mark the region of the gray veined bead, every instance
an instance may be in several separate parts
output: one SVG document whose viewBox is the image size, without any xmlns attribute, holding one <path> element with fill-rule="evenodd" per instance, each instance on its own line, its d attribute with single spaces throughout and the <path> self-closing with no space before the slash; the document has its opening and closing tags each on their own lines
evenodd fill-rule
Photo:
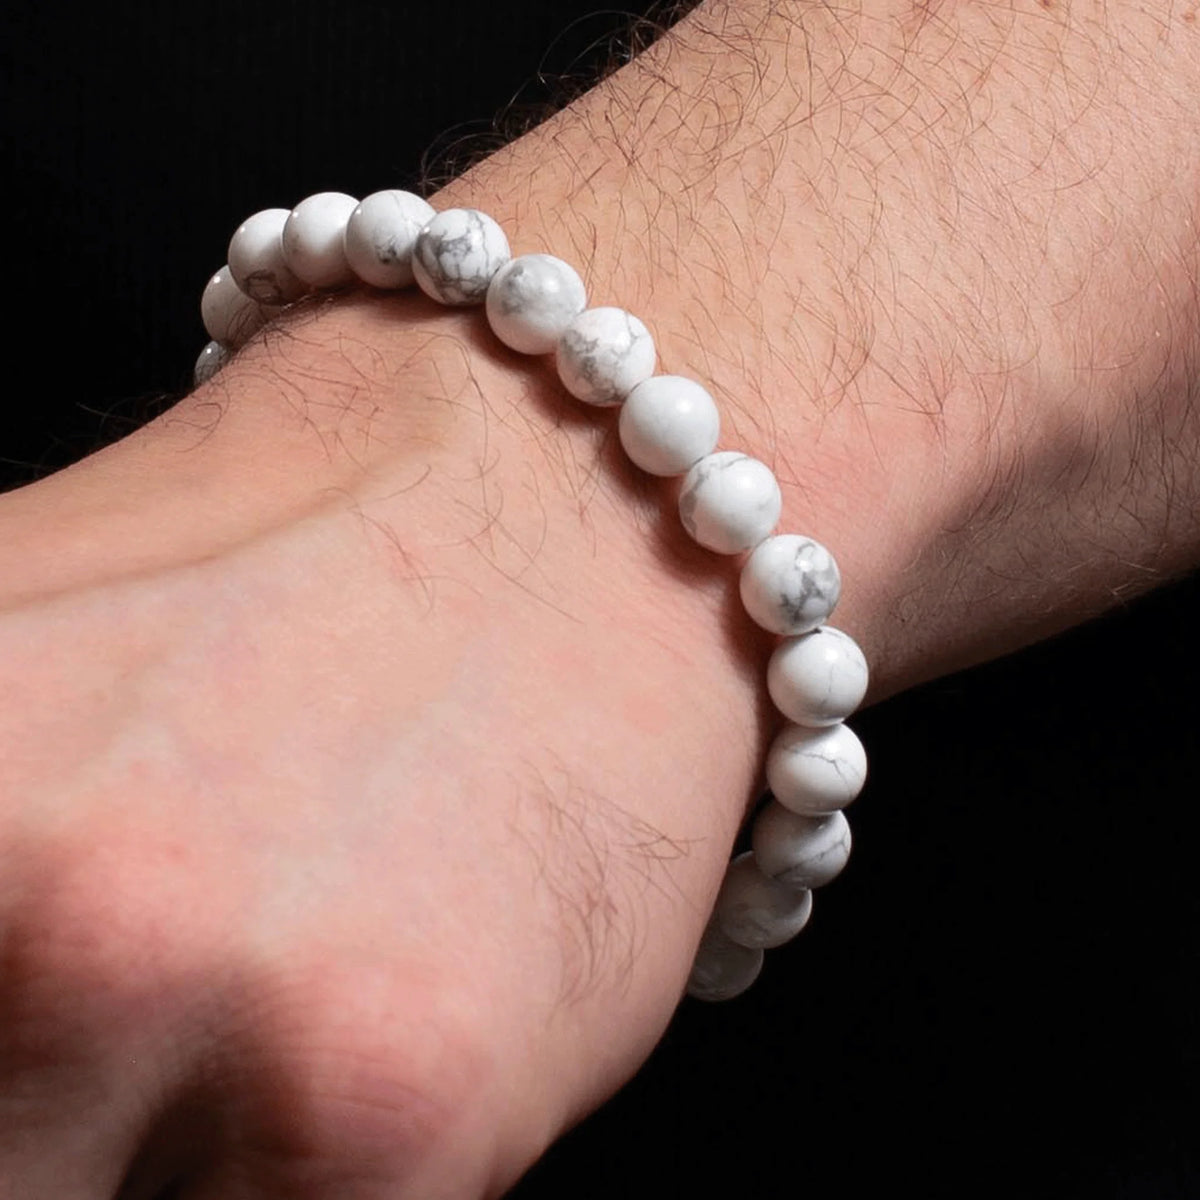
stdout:
<svg viewBox="0 0 1200 1200">
<path fill-rule="evenodd" d="M 503 231 L 491 216 L 474 209 L 449 209 L 439 213 L 419 232 L 413 252 L 412 265 L 418 286 L 432 298 L 446 305 L 464 306 L 482 303 L 494 276 L 510 258 L 510 247 Z"/>
<path fill-rule="evenodd" d="M 228 268 L 240 290 L 259 303 L 276 306 L 292 302 L 304 293 L 306 287 L 287 266 L 283 248 L 282 235 L 290 214 L 289 209 L 271 208 L 255 213 L 240 225 L 230 240 L 228 251 Z"/>
<path fill-rule="evenodd" d="M 841 811 L 822 816 L 809 817 L 794 814 L 773 800 L 756 818 L 752 831 L 751 842 L 759 867 L 764 874 L 788 887 L 814 889 L 825 885 L 841 871 L 848 859 L 851 846 L 850 827 Z"/>
<path fill-rule="evenodd" d="M 657 361 L 656 347 L 647 328 L 635 315 L 614 306 L 584 309 L 563 331 L 556 348 L 556 366 L 561 381 L 570 394 L 586 403 L 598 406 L 619 405 L 635 387 L 652 375 Z"/>
<path fill-rule="evenodd" d="M 545 354 L 554 350 L 561 335 L 586 306 L 585 286 L 573 268 L 561 259 L 545 254 L 528 254 L 514 258 L 498 270 L 487 289 L 486 314 L 492 330 L 505 345 L 523 354 Z"/>
<path fill-rule="evenodd" d="M 351 213 L 344 232 L 344 249 L 347 262 L 359 279 L 371 286 L 383 289 L 398 289 L 410 285 L 414 279 L 412 263 L 413 250 L 420 231 L 436 214 L 431 205 L 411 192 L 399 189 L 388 189 L 366 196 Z"/>
<path fill-rule="evenodd" d="M 766 464 L 741 452 L 725 450 L 707 455 L 692 466 L 683 479 L 679 500 L 680 518 L 687 532 L 700 545 L 721 554 L 737 554 L 756 545 L 771 532 L 779 518 L 782 506 L 782 494 L 774 474 Z"/>
<path fill-rule="evenodd" d="M 732 999 L 746 990 L 754 983 L 762 969 L 764 954 L 762 950 L 744 947 L 731 940 L 715 923 L 710 922 L 695 956 L 687 986 L 687 993 L 695 999 L 714 1002 Z"/>
<path fill-rule="evenodd" d="M 863 786 L 867 773 L 867 757 L 861 742 L 848 726 L 839 723 L 817 729 L 789 723 L 777 736 L 769 749 L 766 764 L 767 784 L 772 794 L 783 806 L 800 815 L 819 815 L 842 809 L 856 798 Z"/>
<path fill-rule="evenodd" d="M 267 315 L 262 307 L 239 289 L 226 265 L 211 277 L 201 296 L 201 317 L 209 338 L 225 347 L 236 349 L 242 345 L 264 324 Z"/>
<path fill-rule="evenodd" d="M 811 890 L 792 888 L 763 874 L 758 866 L 753 852 L 747 852 L 734 859 L 728 868 L 715 907 L 714 919 L 724 933 L 737 944 L 753 949 L 771 949 L 782 945 L 797 935 L 807 923 L 812 909 Z"/>
<path fill-rule="evenodd" d="M 796 534 L 782 534 L 766 538 L 755 548 L 742 569 L 739 582 L 741 598 L 747 614 L 764 629 L 784 637 L 809 632 L 825 622 L 832 612 L 840 596 L 841 581 L 836 562 L 824 547 L 812 539 Z"/>
<path fill-rule="evenodd" d="M 868 684 L 868 668 L 861 650 L 850 636 L 832 627 L 824 626 L 812 632 L 783 640 L 773 653 L 768 663 L 767 680 L 769 695 L 781 713 L 795 723 L 810 727 L 830 726 L 841 721 L 856 709 L 864 697 Z"/>
</svg>

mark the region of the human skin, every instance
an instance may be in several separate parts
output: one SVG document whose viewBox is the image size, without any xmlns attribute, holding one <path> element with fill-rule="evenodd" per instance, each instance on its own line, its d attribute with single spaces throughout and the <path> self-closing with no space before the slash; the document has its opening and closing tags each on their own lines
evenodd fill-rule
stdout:
<svg viewBox="0 0 1200 1200">
<path fill-rule="evenodd" d="M 5 967 L 0 993 L 0 1175 L 31 1196 L 108 1197 L 135 1163 L 132 1196 L 181 1177 L 185 1196 L 469 1196 L 501 1191 L 558 1131 L 593 1107 L 643 1060 L 673 1010 L 773 725 L 761 684 L 768 643 L 738 615 L 734 565 L 690 547 L 671 514 L 672 487 L 643 479 L 620 459 L 612 415 L 578 411 L 548 368 L 497 347 L 479 313 L 439 312 L 427 299 L 354 296 L 295 315 L 251 345 L 215 381 L 138 435 L 2 502 L 0 895 Z M 1167 24 L 1150 5 L 867 4 L 854 8 L 705 4 L 639 60 L 434 200 L 490 210 L 519 251 L 549 249 L 583 267 L 593 303 L 619 303 L 648 320 L 663 369 L 704 380 L 722 405 L 724 440 L 773 464 L 786 492 L 784 526 L 814 534 L 838 554 L 847 593 L 836 620 L 867 648 L 878 697 L 1054 631 L 1196 561 L 1195 364 L 1197 34 L 1181 12 Z"/>
</svg>

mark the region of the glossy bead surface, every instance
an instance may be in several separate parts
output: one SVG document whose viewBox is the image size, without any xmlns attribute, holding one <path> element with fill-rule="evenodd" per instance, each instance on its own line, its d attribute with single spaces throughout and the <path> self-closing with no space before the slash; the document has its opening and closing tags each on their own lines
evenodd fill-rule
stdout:
<svg viewBox="0 0 1200 1200">
<path fill-rule="evenodd" d="M 224 266 L 211 277 L 202 294 L 201 301 L 201 317 L 210 339 L 230 348 L 238 348 L 263 325 L 266 318 L 262 308 L 240 290 L 230 274 L 228 266 Z"/>
<path fill-rule="evenodd" d="M 228 360 L 229 352 L 226 348 L 216 341 L 209 341 L 201 351 L 196 361 L 193 373 L 194 384 L 198 386 L 209 380 Z"/>
<path fill-rule="evenodd" d="M 742 569 L 739 584 L 742 601 L 748 615 L 759 625 L 770 632 L 785 636 L 801 634 L 813 630 L 829 617 L 840 596 L 840 575 L 834 559 L 823 546 L 809 538 L 796 534 L 781 534 L 766 539 L 755 548 Z"/>
<path fill-rule="evenodd" d="M 867 757 L 861 742 L 851 729 L 842 723 L 814 729 L 790 723 L 777 735 L 769 750 L 766 763 L 767 785 L 776 800 L 791 811 L 804 815 L 819 815 L 842 809 L 857 797 L 866 779 Z"/>
<path fill-rule="evenodd" d="M 745 991 L 754 983 L 762 969 L 764 955 L 762 950 L 746 948 L 733 941 L 714 923 L 710 923 L 701 941 L 693 963 L 687 986 L 687 993 L 695 999 L 714 1002 L 731 999 Z"/>
<path fill-rule="evenodd" d="M 583 310 L 563 332 L 556 349 L 556 364 L 560 380 L 572 395 L 583 402 L 598 406 L 611 406 L 621 403 L 633 388 L 652 375 L 656 362 L 656 352 L 652 337 L 646 327 L 636 316 L 616 307 L 600 307 Z"/>
<path fill-rule="evenodd" d="M 787 639 L 776 648 L 768 662 L 767 685 L 773 702 L 783 715 L 799 725 L 818 727 L 831 725 L 841 721 L 856 709 L 864 697 L 868 682 L 868 668 L 861 650 L 847 634 L 831 627 L 823 627 L 810 633 Z"/>
<path fill-rule="evenodd" d="M 358 202 L 355 198 L 340 192 L 324 192 L 305 198 L 290 213 L 284 225 L 282 239 L 285 262 L 296 277 L 312 288 L 331 289 L 347 286 L 353 282 L 353 273 L 346 258 L 343 240 L 347 223 Z"/>
<path fill-rule="evenodd" d="M 263 304 L 282 305 L 297 299 L 307 288 L 287 266 L 283 253 L 282 233 L 289 216 L 289 209 L 273 208 L 255 213 L 239 226 L 229 243 L 228 264 L 230 272 L 239 288 L 253 299 Z"/>
<path fill-rule="evenodd" d="M 412 254 L 419 232 L 436 214 L 432 206 L 415 194 L 401 189 L 388 189 L 366 196 L 352 211 L 345 228 L 344 247 L 347 263 L 356 276 L 366 284 L 381 289 L 395 289 L 409 286 L 413 281 Z"/>
<path fill-rule="evenodd" d="M 757 816 L 752 830 L 751 843 L 760 871 L 772 879 L 793 888 L 814 889 L 825 885 L 838 875 L 848 860 L 851 847 L 850 827 L 841 811 L 814 817 L 797 815 L 773 801 Z"/>
<path fill-rule="evenodd" d="M 563 332 L 586 306 L 586 290 L 577 272 L 563 260 L 544 254 L 527 254 L 511 260 L 497 271 L 488 288 L 486 299 L 486 314 L 492 330 L 503 343 L 516 351 L 527 354 L 545 354 L 553 351 Z"/>
<path fill-rule="evenodd" d="M 686 530 L 699 544 L 718 553 L 735 554 L 753 547 L 769 534 L 778 521 L 782 506 L 782 497 L 776 477 L 764 463 L 738 451 L 718 451 L 703 458 L 689 470 L 683 481 L 679 502 L 680 516 Z"/>
<path fill-rule="evenodd" d="M 812 892 L 806 888 L 794 889 L 764 875 L 758 866 L 753 852 L 747 852 L 734 859 L 728 868 L 715 906 L 714 919 L 724 933 L 737 944 L 754 949 L 771 949 L 782 945 L 797 935 L 806 925 L 812 911 Z"/>
<path fill-rule="evenodd" d="M 418 285 L 430 297 L 446 305 L 463 306 L 483 303 L 494 275 L 510 258 L 509 244 L 503 230 L 490 216 L 477 210 L 456 208 L 437 213 L 419 233 L 413 252 L 413 270 Z"/>
<path fill-rule="evenodd" d="M 670 476 L 684 473 L 700 459 L 712 452 L 718 441 L 720 429 L 719 413 L 712 397 L 701 385 L 687 378 L 669 375 L 654 375 L 640 383 L 630 391 L 622 407 L 619 419 L 619 436 L 629 458 L 641 469 L 657 476 Z"/>
</svg>

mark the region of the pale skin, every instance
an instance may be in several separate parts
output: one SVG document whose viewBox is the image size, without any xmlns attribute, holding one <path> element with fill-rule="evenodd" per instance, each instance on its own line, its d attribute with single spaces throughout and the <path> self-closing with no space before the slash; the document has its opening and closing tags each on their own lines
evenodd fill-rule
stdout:
<svg viewBox="0 0 1200 1200">
<path fill-rule="evenodd" d="M 596 1106 L 643 1062 L 675 1007 L 773 727 L 761 669 L 771 643 L 738 613 L 734 565 L 690 546 L 673 517 L 671 486 L 641 478 L 621 457 L 612 419 L 566 401 L 548 365 L 503 351 L 478 312 L 439 311 L 427 298 L 358 295 L 311 308 L 251 343 L 215 380 L 141 432 L 51 478 L 0 499 L 0 929 L 0 1175 L 26 1196 L 147 1198 L 174 1183 L 188 1200 L 457 1198 L 500 1194 L 558 1133 Z M 865 646 L 877 698 L 1056 631 L 1195 564 L 1200 548 L 1196 407 L 1200 38 L 1189 10 L 1145 3 L 942 3 L 872 0 L 844 7 L 705 3 L 634 63 L 433 199 L 490 211 L 519 251 L 549 250 L 582 267 L 593 303 L 621 303 L 652 326 L 663 370 L 704 380 L 723 408 L 724 440 L 770 462 L 785 488 L 784 527 L 811 533 L 836 551 L 846 584 L 836 621 Z"/>
</svg>

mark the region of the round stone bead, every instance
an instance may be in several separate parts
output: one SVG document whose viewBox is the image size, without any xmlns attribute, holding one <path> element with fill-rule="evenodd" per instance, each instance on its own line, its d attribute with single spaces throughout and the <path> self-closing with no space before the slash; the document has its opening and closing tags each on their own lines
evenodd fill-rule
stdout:
<svg viewBox="0 0 1200 1200">
<path fill-rule="evenodd" d="M 711 395 L 699 384 L 687 378 L 669 375 L 654 375 L 640 383 L 630 391 L 621 410 L 619 421 L 619 436 L 629 458 L 644 471 L 659 476 L 670 476 L 684 473 L 699 460 L 713 451 L 719 438 L 720 422 L 717 407 Z"/>
<path fill-rule="evenodd" d="M 527 354 L 546 354 L 554 350 L 562 333 L 586 305 L 586 290 L 577 272 L 563 260 L 544 254 L 527 254 L 513 259 L 499 269 L 490 283 L 486 298 L 486 314 L 492 330 L 503 343 L 516 351 Z"/>
<path fill-rule="evenodd" d="M 782 534 L 768 538 L 756 547 L 740 573 L 740 594 L 747 614 L 759 625 L 770 632 L 785 636 L 801 634 L 815 629 L 829 617 L 840 596 L 840 575 L 834 559 L 824 547 L 809 538 L 795 534 Z"/>
<path fill-rule="evenodd" d="M 273 208 L 255 213 L 239 226 L 230 241 L 228 252 L 228 265 L 231 274 L 240 289 L 253 299 L 263 304 L 282 305 L 295 300 L 305 291 L 305 285 L 294 275 L 285 262 L 282 241 L 282 233 L 289 216 L 289 209 Z"/>
<path fill-rule="evenodd" d="M 229 353 L 226 347 L 215 341 L 209 341 L 201 351 L 196 361 L 193 374 L 194 384 L 198 386 L 209 380 L 225 363 L 228 359 Z"/>
<path fill-rule="evenodd" d="M 719 927 L 732 941 L 750 949 L 771 949 L 782 945 L 798 934 L 806 924 L 812 911 L 812 892 L 807 889 L 794 889 L 764 875 L 757 865 L 754 852 L 746 852 L 733 860 L 727 870 L 715 908 L 714 918 Z"/>
<path fill-rule="evenodd" d="M 857 797 L 866 779 L 867 759 L 862 743 L 849 727 L 840 723 L 827 727 L 814 729 L 798 725 L 787 725 L 774 740 L 767 756 L 766 775 L 769 789 L 779 803 L 793 812 L 804 815 L 819 815 L 842 809 Z"/>
<path fill-rule="evenodd" d="M 782 714 L 797 724 L 813 727 L 829 726 L 841 721 L 859 706 L 867 690 L 868 668 L 861 650 L 847 634 L 831 627 L 822 627 L 810 633 L 787 639 L 780 643 L 769 660 L 767 674 L 768 690 L 773 701 Z"/>
<path fill-rule="evenodd" d="M 243 344 L 264 324 L 266 316 L 261 307 L 238 288 L 226 265 L 213 275 L 204 289 L 201 299 L 201 315 L 204 326 L 211 339 L 226 347 L 235 348 Z"/>
<path fill-rule="evenodd" d="M 738 451 L 720 451 L 706 456 L 692 466 L 684 478 L 679 501 L 680 516 L 686 530 L 701 545 L 721 554 L 737 554 L 754 546 L 767 536 L 778 521 L 782 506 L 782 497 L 776 477 L 764 463 Z"/>
<path fill-rule="evenodd" d="M 399 189 L 388 189 L 368 195 L 353 210 L 345 227 L 344 248 L 347 261 L 354 274 L 367 285 L 383 289 L 405 288 L 413 282 L 412 254 L 419 232 L 436 214 L 432 206 L 411 192 Z"/>
<path fill-rule="evenodd" d="M 338 192 L 324 192 L 305 198 L 290 213 L 283 227 L 282 240 L 285 262 L 296 277 L 312 288 L 333 289 L 352 284 L 354 276 L 345 255 L 344 238 L 347 223 L 358 202 L 354 197 Z"/>
<path fill-rule="evenodd" d="M 754 983 L 762 969 L 764 955 L 762 950 L 744 947 L 731 940 L 715 923 L 710 923 L 702 939 L 693 964 L 687 986 L 687 993 L 695 999 L 714 1002 L 732 999 L 746 990 Z"/>
<path fill-rule="evenodd" d="M 827 884 L 842 870 L 848 859 L 851 847 L 850 826 L 841 812 L 812 817 L 794 814 L 773 800 L 756 818 L 752 831 L 751 842 L 759 869 L 764 875 L 790 888 L 813 889 Z"/>
<path fill-rule="evenodd" d="M 656 352 L 653 340 L 645 325 L 635 316 L 614 306 L 585 309 L 564 330 L 556 348 L 556 363 L 559 376 L 566 389 L 579 400 L 595 406 L 609 406 L 620 404 L 633 388 L 651 376 L 656 364 Z"/>
<path fill-rule="evenodd" d="M 494 275 L 510 258 L 510 248 L 504 232 L 491 217 L 477 210 L 456 208 L 437 213 L 420 231 L 414 248 L 412 261 L 415 278 L 421 289 L 432 298 L 446 305 L 463 306 L 483 303 Z"/>
</svg>

